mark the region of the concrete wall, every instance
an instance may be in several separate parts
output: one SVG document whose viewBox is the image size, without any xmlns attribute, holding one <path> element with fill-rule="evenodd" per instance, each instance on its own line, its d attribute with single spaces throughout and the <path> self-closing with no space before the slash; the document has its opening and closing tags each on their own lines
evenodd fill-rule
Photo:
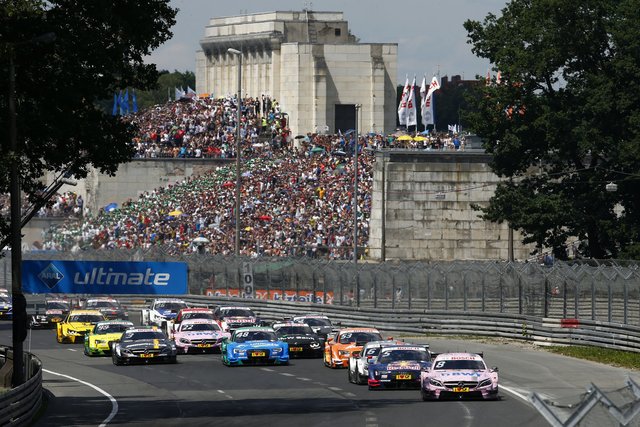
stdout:
<svg viewBox="0 0 640 427">
<path fill-rule="evenodd" d="M 482 152 L 398 151 L 376 153 L 370 227 L 369 256 L 374 259 L 433 260 L 508 260 L 509 232 L 507 224 L 496 224 L 482 220 L 478 217 L 479 213 L 471 209 L 472 204 L 486 206 L 500 180 L 489 168 L 490 156 Z M 522 246 L 520 233 L 514 232 L 513 241 L 515 259 L 527 259 L 533 246 Z"/>
</svg>

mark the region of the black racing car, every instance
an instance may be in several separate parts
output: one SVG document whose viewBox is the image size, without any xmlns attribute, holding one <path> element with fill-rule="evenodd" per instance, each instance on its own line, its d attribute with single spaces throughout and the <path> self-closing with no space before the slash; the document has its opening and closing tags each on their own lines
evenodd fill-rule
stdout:
<svg viewBox="0 0 640 427">
<path fill-rule="evenodd" d="M 107 319 L 112 320 L 128 320 L 128 314 L 126 310 L 121 306 L 118 300 L 110 298 L 97 298 L 95 299 L 89 299 L 86 301 L 85 308 L 99 310 Z"/>
<path fill-rule="evenodd" d="M 123 333 L 119 341 L 113 345 L 112 354 L 112 360 L 114 365 L 138 363 L 160 362 L 177 363 L 177 350 L 175 344 L 172 340 L 168 339 L 166 335 L 156 327 L 150 328 L 139 328 L 129 329 Z"/>
<path fill-rule="evenodd" d="M 320 336 L 325 338 L 333 332 L 333 326 L 331 320 L 327 316 L 320 314 L 306 314 L 293 317 L 293 321 L 297 323 L 302 323 L 307 325 L 311 327 L 314 332 Z"/>
<path fill-rule="evenodd" d="M 30 328 L 52 328 L 56 326 L 56 324 L 66 318 L 70 311 L 70 301 L 63 299 L 48 299 L 43 302 L 31 304 L 27 306 L 27 312 L 29 317 L 28 326 Z"/>
<path fill-rule="evenodd" d="M 286 342 L 289 346 L 289 358 L 296 358 L 307 357 L 312 358 L 322 358 L 324 349 L 324 339 L 314 332 L 311 327 L 303 323 L 289 322 L 275 323 L 272 326 L 280 340 Z"/>
</svg>

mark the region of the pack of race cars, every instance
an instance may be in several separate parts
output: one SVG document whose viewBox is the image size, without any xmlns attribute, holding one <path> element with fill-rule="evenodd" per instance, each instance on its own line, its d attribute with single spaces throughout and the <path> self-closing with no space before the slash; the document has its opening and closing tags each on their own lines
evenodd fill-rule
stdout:
<svg viewBox="0 0 640 427">
<path fill-rule="evenodd" d="M 407 342 L 382 335 L 377 329 L 368 327 L 343 327 L 339 324 L 335 325 L 324 314 L 305 314 L 268 323 L 247 306 L 191 307 L 180 299 L 161 298 L 154 300 L 148 308 L 142 310 L 142 326 L 135 326 L 117 300 L 109 298 L 88 300 L 73 309 L 68 301 L 60 299 L 46 301 L 41 311 L 32 315 L 31 327 L 55 327 L 57 342 L 62 343 L 83 343 L 85 356 L 110 356 L 114 365 L 158 362 L 177 363 L 179 355 L 218 352 L 223 365 L 229 366 L 274 364 L 287 365 L 292 358 L 322 358 L 325 366 L 333 369 L 346 368 L 348 382 L 367 386 L 369 390 L 398 389 L 419 389 L 423 400 L 476 398 L 486 400 L 499 399 L 498 368 L 487 367 L 482 353 L 432 353 L 427 345 Z"/>
</svg>

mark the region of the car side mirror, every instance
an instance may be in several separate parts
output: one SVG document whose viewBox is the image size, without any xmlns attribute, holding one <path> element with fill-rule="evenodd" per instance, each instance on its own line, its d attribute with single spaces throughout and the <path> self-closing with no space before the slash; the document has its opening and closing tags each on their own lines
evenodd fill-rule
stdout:
<svg viewBox="0 0 640 427">
<path fill-rule="evenodd" d="M 498 367 L 492 367 L 491 370 L 491 372 L 499 372 L 499 371 Z"/>
<path fill-rule="evenodd" d="M 334 340 L 334 338 L 333 337 L 329 337 L 326 342 L 329 343 L 333 342 Z"/>
</svg>

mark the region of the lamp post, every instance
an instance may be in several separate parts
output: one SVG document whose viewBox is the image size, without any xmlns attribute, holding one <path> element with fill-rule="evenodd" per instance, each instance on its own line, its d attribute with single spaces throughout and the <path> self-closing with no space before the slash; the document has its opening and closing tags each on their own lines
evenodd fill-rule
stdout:
<svg viewBox="0 0 640 427">
<path fill-rule="evenodd" d="M 236 180 L 235 221 L 235 255 L 239 257 L 240 251 L 240 198 L 241 176 L 241 165 L 240 161 L 241 155 L 241 90 L 242 56 L 242 52 L 236 49 L 228 48 L 227 52 L 238 57 L 238 62 L 237 85 L 238 89 L 237 98 L 237 124 L 236 147 Z"/>
<path fill-rule="evenodd" d="M 354 226 L 354 246 L 353 250 L 354 262 L 356 297 L 356 306 L 360 307 L 360 287 L 357 263 L 358 257 L 358 156 L 359 134 L 359 128 L 358 124 L 361 105 L 359 104 L 355 104 L 355 110 L 356 114 L 355 121 L 355 131 L 354 129 L 355 136 L 354 165 L 354 194 L 353 198 Z"/>
</svg>

